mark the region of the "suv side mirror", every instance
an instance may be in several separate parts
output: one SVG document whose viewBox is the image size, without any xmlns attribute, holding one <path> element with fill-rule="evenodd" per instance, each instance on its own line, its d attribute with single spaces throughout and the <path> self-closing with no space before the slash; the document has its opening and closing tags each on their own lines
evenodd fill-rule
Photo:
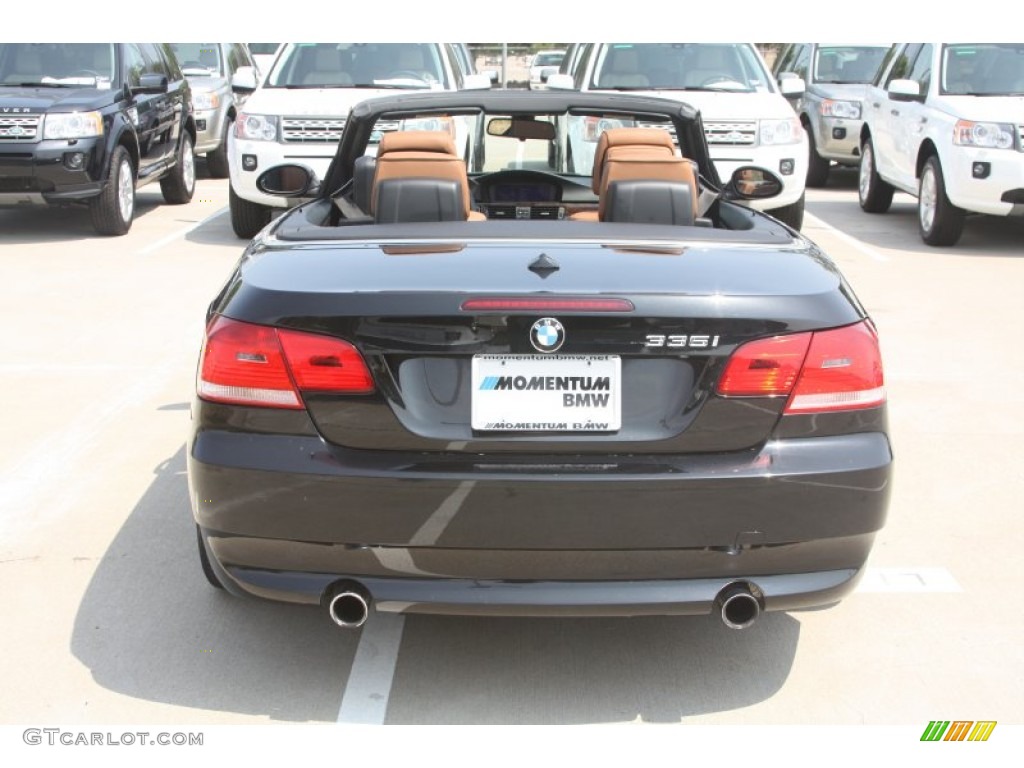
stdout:
<svg viewBox="0 0 1024 768">
<path fill-rule="evenodd" d="M 160 94 L 167 93 L 169 88 L 168 79 L 164 74 L 142 74 L 139 79 L 139 85 L 132 87 L 131 90 L 133 94 Z"/>
<path fill-rule="evenodd" d="M 782 95 L 789 98 L 802 96 L 806 90 L 806 85 L 805 80 L 795 75 L 782 76 L 779 81 L 779 87 Z"/>
<path fill-rule="evenodd" d="M 255 79 L 256 82 L 258 83 L 260 79 L 260 74 L 257 69 L 253 66 L 247 65 L 239 66 L 235 74 L 244 73 L 251 73 Z M 234 79 L 234 75 L 232 75 L 232 80 Z"/>
<path fill-rule="evenodd" d="M 894 79 L 889 84 L 887 88 L 887 93 L 888 97 L 895 101 L 914 101 L 921 100 L 921 92 L 920 85 L 917 81 L 906 79 Z"/>
<path fill-rule="evenodd" d="M 471 74 L 465 76 L 463 82 L 463 90 L 485 90 L 490 89 L 492 84 L 491 80 L 487 74 Z"/>
<path fill-rule="evenodd" d="M 232 76 L 231 81 L 232 91 L 242 94 L 245 93 L 251 93 L 257 89 L 257 80 L 255 70 L 250 67 L 242 67 Z"/>
<path fill-rule="evenodd" d="M 571 75 L 560 73 L 549 75 L 547 79 L 547 85 L 549 89 L 560 90 L 575 90 L 575 84 L 574 79 Z"/>
</svg>

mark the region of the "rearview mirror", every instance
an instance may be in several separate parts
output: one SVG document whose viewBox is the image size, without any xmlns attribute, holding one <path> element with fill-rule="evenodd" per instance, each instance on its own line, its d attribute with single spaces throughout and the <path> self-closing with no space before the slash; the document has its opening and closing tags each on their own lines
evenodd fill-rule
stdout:
<svg viewBox="0 0 1024 768">
<path fill-rule="evenodd" d="M 524 140 L 531 139 L 550 141 L 555 139 L 555 128 L 552 123 L 530 118 L 516 118 L 492 118 L 487 125 L 487 135 Z"/>
</svg>

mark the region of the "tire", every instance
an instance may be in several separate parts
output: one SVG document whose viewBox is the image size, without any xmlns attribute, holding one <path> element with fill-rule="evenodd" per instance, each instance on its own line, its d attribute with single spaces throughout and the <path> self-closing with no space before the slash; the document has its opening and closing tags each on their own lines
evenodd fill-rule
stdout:
<svg viewBox="0 0 1024 768">
<path fill-rule="evenodd" d="M 943 175 L 939 159 L 935 154 L 927 159 L 920 175 L 918 191 L 918 217 L 920 234 L 925 243 L 934 246 L 951 246 L 956 244 L 961 236 L 965 218 L 965 211 L 952 204 L 946 194 Z"/>
<path fill-rule="evenodd" d="M 266 206 L 248 201 L 236 195 L 233 188 L 229 188 L 229 203 L 232 228 L 238 237 L 244 239 L 251 239 L 271 220 L 271 209 Z"/>
<path fill-rule="evenodd" d="M 184 131 L 181 141 L 177 161 L 170 173 L 160 180 L 161 190 L 165 201 L 170 204 L 185 204 L 190 202 L 194 193 L 196 180 L 194 147 L 191 135 Z"/>
<path fill-rule="evenodd" d="M 808 135 L 809 147 L 809 161 L 806 182 L 806 186 L 813 188 L 818 188 L 825 187 L 827 183 L 830 171 L 830 161 L 820 156 L 817 150 L 812 128 L 805 124 L 805 129 Z"/>
<path fill-rule="evenodd" d="M 229 174 L 228 153 L 228 134 L 233 125 L 233 120 L 226 120 L 221 142 L 216 149 L 207 153 L 206 158 L 207 169 L 211 177 L 219 179 L 228 178 Z"/>
<path fill-rule="evenodd" d="M 207 551 L 200 527 L 196 525 L 196 531 L 198 548 L 201 567 L 204 575 L 209 584 L 215 588 L 223 590 L 225 587 L 214 570 Z"/>
<path fill-rule="evenodd" d="M 805 195 L 801 194 L 800 198 L 795 202 L 791 204 L 780 208 L 767 211 L 767 213 L 798 232 L 801 229 L 804 216 L 805 206 Z"/>
<path fill-rule="evenodd" d="M 889 210 L 895 189 L 878 175 L 874 159 L 873 143 L 869 137 L 863 144 L 860 164 L 858 184 L 858 193 L 860 205 L 863 210 L 870 213 L 883 213 Z"/>
<path fill-rule="evenodd" d="M 113 150 L 108 181 L 99 195 L 91 200 L 89 206 L 93 226 L 98 234 L 110 236 L 118 236 L 126 234 L 131 227 L 135 208 L 135 183 L 134 168 L 129 154 L 125 148 L 119 145 Z"/>
</svg>

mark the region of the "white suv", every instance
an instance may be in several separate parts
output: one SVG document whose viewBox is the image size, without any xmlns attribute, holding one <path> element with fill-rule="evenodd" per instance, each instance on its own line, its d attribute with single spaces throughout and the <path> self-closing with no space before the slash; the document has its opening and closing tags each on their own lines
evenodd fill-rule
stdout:
<svg viewBox="0 0 1024 768">
<path fill-rule="evenodd" d="M 872 214 L 889 210 L 895 188 L 918 196 L 919 228 L 924 243 L 937 246 L 951 246 L 959 240 L 966 212 L 1005 216 L 1024 216 L 1024 44 L 896 44 L 866 95 L 861 143 L 859 194 L 861 207 Z"/>
<path fill-rule="evenodd" d="M 548 76 L 549 89 L 579 89 L 585 91 L 627 91 L 683 101 L 700 110 L 712 160 L 721 179 L 728 179 L 737 168 L 746 165 L 761 166 L 779 175 L 784 184 L 782 194 L 769 200 L 752 202 L 751 206 L 764 210 L 795 229 L 802 227 L 808 158 L 808 137 L 787 98 L 803 93 L 805 86 L 801 78 L 787 78 L 777 85 L 753 44 L 683 43 L 586 43 L 574 58 L 573 73 Z M 589 175 L 598 135 L 569 136 L 574 166 Z"/>
<path fill-rule="evenodd" d="M 276 165 L 298 162 L 310 167 L 322 179 L 336 151 L 350 108 L 364 99 L 400 91 L 455 90 L 462 88 L 487 88 L 491 85 L 486 76 L 465 73 L 458 64 L 451 45 L 438 43 L 301 43 L 284 45 L 267 77 L 246 101 L 245 110 L 237 116 L 229 141 L 230 188 L 229 199 L 232 226 L 237 236 L 250 239 L 270 221 L 274 208 L 288 208 L 288 200 L 258 191 L 255 180 L 265 170 Z M 238 78 L 232 83 L 238 91 L 252 90 L 256 84 L 247 78 Z"/>
</svg>

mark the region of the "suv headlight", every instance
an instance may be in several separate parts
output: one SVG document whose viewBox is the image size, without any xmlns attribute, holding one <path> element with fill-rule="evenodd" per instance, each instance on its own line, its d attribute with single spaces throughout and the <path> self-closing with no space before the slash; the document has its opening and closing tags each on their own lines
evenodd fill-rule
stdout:
<svg viewBox="0 0 1024 768">
<path fill-rule="evenodd" d="M 858 101 L 853 101 L 826 99 L 821 102 L 821 112 L 822 116 L 852 119 L 861 119 L 861 103 Z"/>
<path fill-rule="evenodd" d="M 403 120 L 401 126 L 400 130 L 435 131 L 446 132 L 454 138 L 456 133 L 454 119 L 442 116 L 441 117 L 421 118 L 412 118 Z"/>
<path fill-rule="evenodd" d="M 801 142 L 803 129 L 797 117 L 778 120 L 760 120 L 760 145 L 778 145 L 795 144 Z"/>
<path fill-rule="evenodd" d="M 97 110 L 91 112 L 69 113 L 51 113 L 44 116 L 43 139 L 73 139 L 102 136 L 104 132 L 102 116 Z"/>
<path fill-rule="evenodd" d="M 273 141 L 277 140 L 278 124 L 278 117 L 241 113 L 235 121 L 235 134 L 236 138 L 260 141 Z"/>
<path fill-rule="evenodd" d="M 217 109 L 220 105 L 220 94 L 210 91 L 195 91 L 192 96 L 193 106 L 196 111 L 205 111 Z"/>
<path fill-rule="evenodd" d="M 1014 125 L 1006 124 L 960 120 L 955 125 L 953 135 L 953 141 L 955 145 L 991 148 L 1010 149 L 1014 148 Z"/>
</svg>

